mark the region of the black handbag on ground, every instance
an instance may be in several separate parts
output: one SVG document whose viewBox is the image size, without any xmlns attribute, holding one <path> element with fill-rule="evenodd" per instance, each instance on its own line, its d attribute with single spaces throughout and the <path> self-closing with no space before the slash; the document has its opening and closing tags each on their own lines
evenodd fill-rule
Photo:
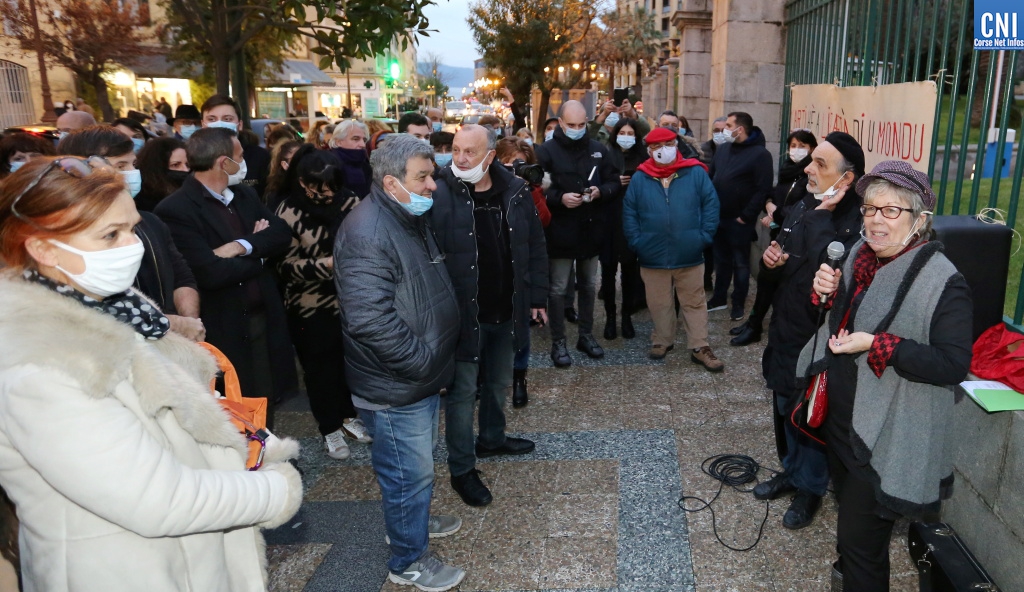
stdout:
<svg viewBox="0 0 1024 592">
<path fill-rule="evenodd" d="M 984 568 L 974 556 L 964 542 L 949 524 L 939 522 L 933 523 L 911 522 L 908 535 L 908 547 L 910 555 L 915 563 L 920 575 L 920 592 L 999 592 L 1000 588 L 994 583 Z"/>
</svg>

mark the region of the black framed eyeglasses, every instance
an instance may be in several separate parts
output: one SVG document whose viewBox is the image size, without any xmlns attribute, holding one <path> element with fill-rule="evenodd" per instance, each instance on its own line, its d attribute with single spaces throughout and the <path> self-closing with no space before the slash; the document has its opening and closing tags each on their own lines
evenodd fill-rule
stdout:
<svg viewBox="0 0 1024 592">
<path fill-rule="evenodd" d="M 861 214 L 866 218 L 873 217 L 877 211 L 881 211 L 883 217 L 889 219 L 896 219 L 900 217 L 903 212 L 913 212 L 914 210 L 910 208 L 906 208 L 895 206 L 878 207 L 869 205 L 861 205 L 860 210 Z"/>
<path fill-rule="evenodd" d="M 96 169 L 107 168 L 113 169 L 112 165 L 106 158 L 98 156 L 91 156 L 86 159 L 75 157 L 61 157 L 52 161 L 38 173 L 32 181 L 11 201 L 10 210 L 13 216 L 29 224 L 36 226 L 33 222 L 19 213 L 15 207 L 22 197 L 35 188 L 38 184 L 50 171 L 59 168 L 69 175 L 79 179 L 87 177 Z"/>
</svg>

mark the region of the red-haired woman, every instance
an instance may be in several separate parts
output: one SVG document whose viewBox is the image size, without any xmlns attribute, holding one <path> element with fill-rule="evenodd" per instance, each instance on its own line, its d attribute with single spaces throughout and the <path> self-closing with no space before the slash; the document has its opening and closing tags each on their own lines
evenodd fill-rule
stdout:
<svg viewBox="0 0 1024 592">
<path fill-rule="evenodd" d="M 22 580 L 27 590 L 265 590 L 263 547 L 259 528 L 282 525 L 298 510 L 302 493 L 301 478 L 286 460 L 298 453 L 295 442 L 272 439 L 261 471 L 245 471 L 247 446 L 206 387 L 216 369 L 212 358 L 197 345 L 172 332 L 162 312 L 131 289 L 144 249 L 132 228 L 141 220 L 120 173 L 94 169 L 76 157 L 34 159 L 0 184 L 0 257 L 6 266 L 0 277 L 0 483 L 16 506 L 20 522 Z"/>
</svg>

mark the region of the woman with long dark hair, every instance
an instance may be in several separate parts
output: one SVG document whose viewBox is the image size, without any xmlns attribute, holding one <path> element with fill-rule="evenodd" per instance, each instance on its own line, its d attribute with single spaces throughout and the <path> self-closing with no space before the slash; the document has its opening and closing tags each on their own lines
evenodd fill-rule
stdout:
<svg viewBox="0 0 1024 592">
<path fill-rule="evenodd" d="M 169 137 L 154 139 L 148 142 L 138 154 L 136 165 L 142 175 L 142 188 L 136 199 L 136 207 L 142 211 L 152 211 L 160 201 L 179 189 L 189 173 L 184 142 L 175 138 Z"/>
<path fill-rule="evenodd" d="M 600 253 L 602 276 L 600 294 L 605 304 L 606 318 L 604 338 L 610 340 L 617 338 L 616 307 L 616 275 L 621 266 L 622 301 L 621 316 L 621 329 L 623 338 L 630 339 L 635 338 L 635 331 L 630 318 L 638 303 L 643 297 L 643 286 L 636 254 L 629 249 L 623 230 L 622 211 L 622 198 L 637 167 L 648 158 L 643 139 L 638 136 L 638 125 L 635 119 L 621 118 L 614 127 L 607 141 L 609 159 L 620 171 L 621 192 L 610 201 L 607 218 L 609 239 Z"/>
<path fill-rule="evenodd" d="M 287 195 L 275 212 L 292 230 L 292 241 L 288 252 L 278 266 L 284 289 L 284 300 L 291 337 L 304 373 L 304 380 L 312 411 L 324 440 L 328 456 L 339 460 L 348 458 L 350 452 L 345 439 L 350 438 L 363 443 L 372 441 L 356 413 L 344 375 L 345 360 L 339 314 L 339 305 L 334 283 L 333 248 L 338 229 L 345 217 L 361 200 L 345 187 L 341 164 L 335 155 L 307 143 L 292 157 L 290 169 L 291 184 Z"/>
<path fill-rule="evenodd" d="M 761 223 L 770 229 L 771 240 L 775 240 L 779 234 L 786 216 L 792 206 L 800 201 L 806 195 L 807 175 L 803 170 L 811 163 L 811 154 L 818 145 L 816 138 L 809 130 L 802 129 L 792 131 L 787 138 L 788 150 L 784 156 L 777 183 L 771 198 L 767 201 L 765 207 L 767 215 L 761 219 Z M 780 279 L 777 275 L 761 273 L 757 278 L 757 288 L 754 305 L 746 322 L 730 330 L 730 334 L 735 336 L 729 341 L 732 346 L 744 346 L 761 340 L 763 323 L 772 304 Z"/>
</svg>

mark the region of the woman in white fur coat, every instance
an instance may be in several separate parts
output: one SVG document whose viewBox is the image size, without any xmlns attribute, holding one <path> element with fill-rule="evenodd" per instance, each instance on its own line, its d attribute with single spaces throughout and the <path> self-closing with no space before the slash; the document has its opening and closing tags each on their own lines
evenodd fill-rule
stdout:
<svg viewBox="0 0 1024 592">
<path fill-rule="evenodd" d="M 14 502 L 20 522 L 19 542 L 23 585 L 25 591 L 258 591 L 266 589 L 265 551 L 260 528 L 282 525 L 298 511 L 302 493 L 301 478 L 287 460 L 299 452 L 295 441 L 275 441 L 259 471 L 245 471 L 246 443 L 206 387 L 216 369 L 212 357 L 190 341 L 169 331 L 163 314 L 131 289 L 143 249 L 132 230 L 139 217 L 121 176 L 73 158 L 35 160 L 4 180 L 0 190 L 0 257 L 5 268 L 0 276 L 0 483 Z"/>
</svg>

